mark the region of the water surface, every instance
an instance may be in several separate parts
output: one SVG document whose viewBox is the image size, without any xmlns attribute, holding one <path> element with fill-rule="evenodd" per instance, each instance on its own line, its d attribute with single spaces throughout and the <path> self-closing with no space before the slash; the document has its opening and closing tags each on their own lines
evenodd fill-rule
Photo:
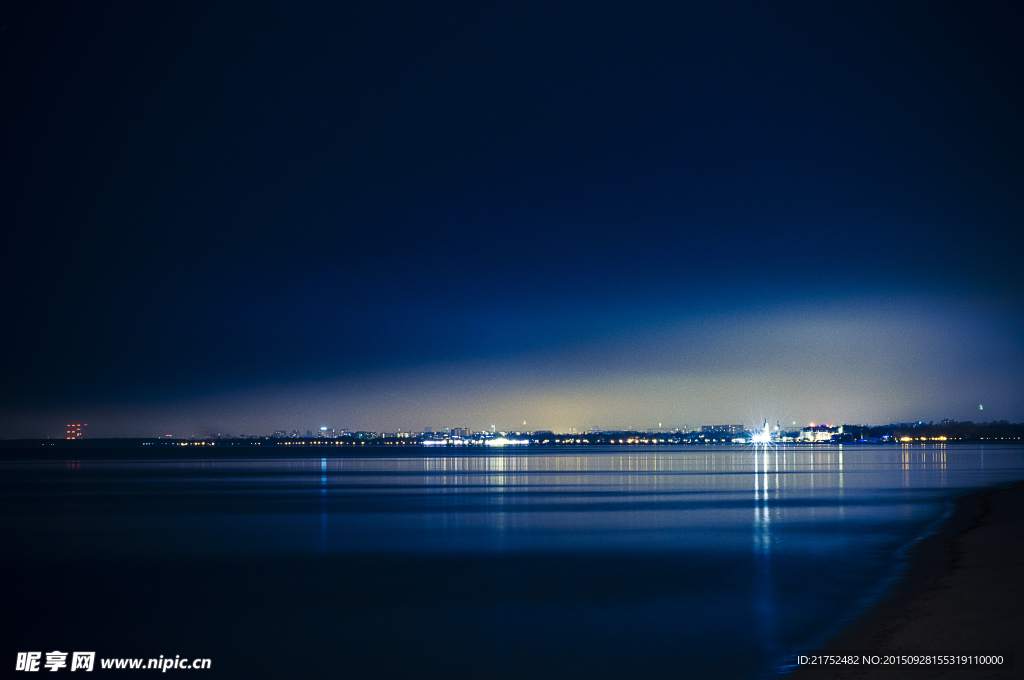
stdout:
<svg viewBox="0 0 1024 680">
<path fill-rule="evenodd" d="M 969 490 L 1024 479 L 1024 453 L 1019 446 L 917 445 L 900 446 L 820 446 L 757 450 L 741 447 L 644 447 L 419 451 L 400 456 L 293 456 L 211 459 L 114 458 L 92 452 L 87 460 L 0 460 L 4 488 L 0 538 L 7 550 L 5 593 L 26 622 L 14 640 L 33 649 L 95 645 L 100 656 L 187 655 L 209 657 L 224 676 L 265 675 L 378 677 L 442 672 L 448 677 L 558 677 L 571 675 L 748 678 L 777 674 L 787 652 L 820 644 L 844 621 L 878 597 L 900 568 L 900 553 L 948 511 L 950 499 Z"/>
</svg>

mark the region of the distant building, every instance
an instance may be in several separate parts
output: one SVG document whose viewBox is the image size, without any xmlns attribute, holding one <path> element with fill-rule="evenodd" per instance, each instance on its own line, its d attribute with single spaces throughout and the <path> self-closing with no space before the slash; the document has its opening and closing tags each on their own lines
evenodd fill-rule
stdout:
<svg viewBox="0 0 1024 680">
<path fill-rule="evenodd" d="M 701 432 L 706 434 L 711 433 L 722 433 L 730 435 L 738 435 L 743 433 L 744 429 L 743 425 L 705 425 L 701 427 Z"/>
<path fill-rule="evenodd" d="M 66 439 L 81 439 L 85 438 L 84 429 L 82 429 L 89 425 L 82 423 L 78 423 L 74 424 L 66 424 Z"/>
<path fill-rule="evenodd" d="M 816 425 L 801 429 L 798 441 L 820 442 L 827 442 L 837 435 L 843 434 L 843 426 L 831 427 L 827 425 Z"/>
<path fill-rule="evenodd" d="M 471 431 L 467 428 L 451 428 L 450 434 L 454 437 L 466 438 L 470 436 Z"/>
</svg>

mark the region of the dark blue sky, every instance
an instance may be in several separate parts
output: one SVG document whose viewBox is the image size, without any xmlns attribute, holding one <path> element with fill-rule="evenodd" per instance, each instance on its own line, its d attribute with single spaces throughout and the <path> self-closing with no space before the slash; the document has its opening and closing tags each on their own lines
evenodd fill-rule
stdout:
<svg viewBox="0 0 1024 680">
<path fill-rule="evenodd" d="M 2 284 L 6 332 L 0 437 L 60 435 L 66 421 L 92 420 L 95 435 L 302 430 L 318 425 L 395 430 L 430 426 L 643 427 L 776 418 L 796 420 L 1024 419 L 1021 231 L 1024 216 L 1021 9 L 1016 3 L 646 3 L 326 3 L 302 6 L 199 2 L 159 6 L 27 4 L 5 11 L 0 207 L 4 230 Z"/>
</svg>

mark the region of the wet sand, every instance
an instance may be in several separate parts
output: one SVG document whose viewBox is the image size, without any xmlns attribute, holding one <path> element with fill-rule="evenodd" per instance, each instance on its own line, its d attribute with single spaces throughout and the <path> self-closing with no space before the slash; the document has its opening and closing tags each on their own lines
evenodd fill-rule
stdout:
<svg viewBox="0 0 1024 680">
<path fill-rule="evenodd" d="M 1014 667 L 1000 669 L 982 666 L 899 666 L 801 667 L 792 677 L 798 680 L 845 678 L 1024 678 L 1024 482 L 1009 487 L 982 491 L 957 499 L 957 507 L 941 531 L 916 545 L 907 575 L 886 599 L 826 644 L 824 653 L 852 650 L 877 654 L 916 654 L 928 652 L 985 651 L 1013 651 Z"/>
</svg>

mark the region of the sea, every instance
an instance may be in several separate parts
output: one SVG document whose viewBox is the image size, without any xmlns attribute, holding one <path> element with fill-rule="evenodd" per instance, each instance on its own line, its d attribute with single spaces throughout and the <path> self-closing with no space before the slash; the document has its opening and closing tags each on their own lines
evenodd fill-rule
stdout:
<svg viewBox="0 0 1024 680">
<path fill-rule="evenodd" d="M 90 450 L 88 458 L 6 451 L 0 462 L 0 532 L 5 620 L 11 624 L 3 644 L 8 665 L 22 652 L 95 652 L 97 671 L 102 659 L 210 659 L 199 677 L 450 678 L 684 677 L 745 679 L 785 677 L 792 653 L 814 650 L 905 578 L 907 549 L 938 527 L 962 494 L 1024 480 L 1024 449 L 1018 444 L 907 443 L 890 445 L 517 447 L 468 449 L 407 447 L 384 454 L 307 445 L 220 456 L 214 449 Z"/>
</svg>

